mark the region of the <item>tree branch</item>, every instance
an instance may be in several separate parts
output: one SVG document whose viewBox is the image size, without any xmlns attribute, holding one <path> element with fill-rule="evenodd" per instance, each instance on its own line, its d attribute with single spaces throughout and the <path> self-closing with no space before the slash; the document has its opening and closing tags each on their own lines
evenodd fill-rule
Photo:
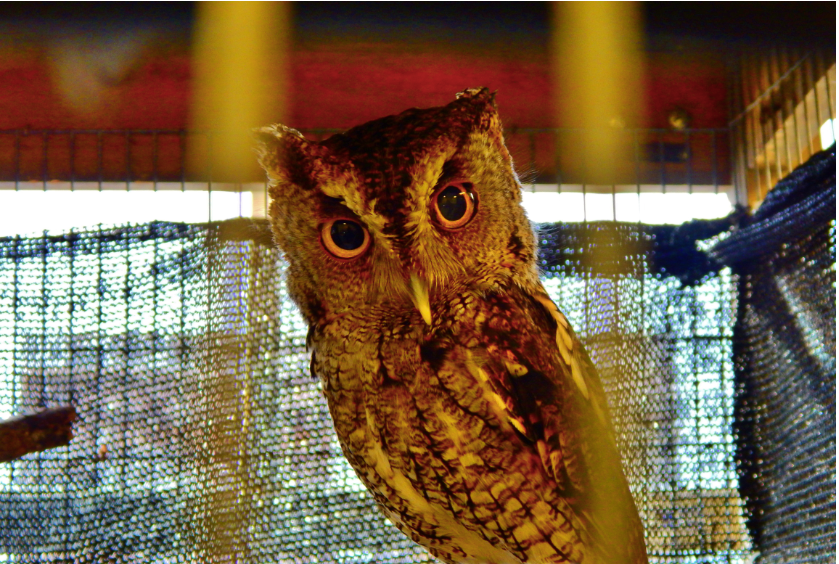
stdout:
<svg viewBox="0 0 839 564">
<path fill-rule="evenodd" d="M 23 456 L 28 453 L 41 451 L 51 448 L 67 445 L 72 437 L 71 423 L 76 419 L 76 412 L 74 406 L 63 406 L 57 408 L 47 409 L 36 414 L 17 417 L 0 422 L 0 462 L 6 462 Z"/>
</svg>

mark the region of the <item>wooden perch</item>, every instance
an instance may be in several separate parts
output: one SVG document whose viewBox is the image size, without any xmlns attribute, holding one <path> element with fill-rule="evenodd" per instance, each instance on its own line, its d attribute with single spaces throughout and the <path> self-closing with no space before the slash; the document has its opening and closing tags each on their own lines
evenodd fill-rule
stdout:
<svg viewBox="0 0 839 564">
<path fill-rule="evenodd" d="M 28 453 L 41 451 L 51 448 L 67 445 L 72 437 L 71 423 L 76 419 L 76 412 L 73 406 L 64 406 L 45 410 L 35 414 L 17 417 L 0 422 L 0 462 L 6 462 L 23 456 Z"/>
</svg>

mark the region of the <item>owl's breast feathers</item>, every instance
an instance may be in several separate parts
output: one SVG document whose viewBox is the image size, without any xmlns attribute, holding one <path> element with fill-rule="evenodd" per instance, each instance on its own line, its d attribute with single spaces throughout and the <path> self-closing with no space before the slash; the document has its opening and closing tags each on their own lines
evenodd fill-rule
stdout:
<svg viewBox="0 0 839 564">
<path fill-rule="evenodd" d="M 347 457 L 389 518 L 404 532 L 447 563 L 615 563 L 638 564 L 646 562 L 643 531 L 620 464 L 605 397 L 595 371 L 565 319 L 539 286 L 528 291 L 511 284 L 505 291 L 479 295 L 467 291 L 437 305 L 432 328 L 396 323 L 384 332 L 369 330 L 349 315 L 313 330 L 313 372 L 323 379 L 334 423 Z"/>
</svg>

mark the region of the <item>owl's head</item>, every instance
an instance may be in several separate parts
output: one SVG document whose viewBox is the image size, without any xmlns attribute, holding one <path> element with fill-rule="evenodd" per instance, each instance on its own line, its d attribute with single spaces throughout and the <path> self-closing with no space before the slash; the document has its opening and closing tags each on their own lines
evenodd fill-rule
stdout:
<svg viewBox="0 0 839 564">
<path fill-rule="evenodd" d="M 265 127 L 257 131 L 259 161 L 269 176 L 270 214 L 276 240 L 289 262 L 288 278 L 290 293 L 311 325 L 351 311 L 379 318 L 421 317 L 431 325 L 435 307 L 467 289 L 483 292 L 535 276 L 534 236 L 521 205 L 521 189 L 504 142 L 493 95 L 485 88 L 466 90 L 447 106 L 410 110 L 361 125 L 320 142 L 307 141 L 299 132 L 281 125 Z"/>
</svg>

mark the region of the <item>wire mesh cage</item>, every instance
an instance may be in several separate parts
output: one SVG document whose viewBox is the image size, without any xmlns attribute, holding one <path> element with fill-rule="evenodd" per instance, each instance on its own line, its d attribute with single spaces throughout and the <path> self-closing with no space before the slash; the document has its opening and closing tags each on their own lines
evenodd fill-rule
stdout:
<svg viewBox="0 0 839 564">
<path fill-rule="evenodd" d="M 748 49 L 743 51 L 732 65 L 734 77 L 730 98 L 734 117 L 730 124 L 735 148 L 735 172 L 743 201 L 756 206 L 774 185 L 817 152 L 831 145 L 835 137 L 836 98 L 835 53 L 819 49 L 803 50 L 794 48 L 776 47 L 762 50 Z"/>
<path fill-rule="evenodd" d="M 141 219 L 197 222 L 238 217 L 262 218 L 267 215 L 268 197 L 264 180 L 255 175 L 235 182 L 216 179 L 212 166 L 212 133 L 165 130 L 0 130 L 0 193 L 4 199 L 0 215 L 0 235 L 38 231 L 39 226 L 57 231 L 88 225 L 135 222 Z M 517 129 L 507 132 L 507 142 L 524 184 L 525 198 L 534 221 L 561 221 L 604 220 L 634 222 L 676 222 L 697 217 L 715 217 L 728 213 L 738 199 L 731 184 L 727 130 L 686 130 L 678 132 L 654 129 L 641 129 L 621 132 L 631 147 L 632 160 L 621 164 L 616 177 L 605 180 L 564 154 L 563 148 L 576 145 L 581 131 L 570 129 Z M 337 131 L 330 129 L 302 130 L 311 139 L 321 139 Z M 198 166 L 187 165 L 187 146 L 197 154 Z M 672 197 L 677 194 L 690 198 L 679 200 Z M 139 210 L 149 208 L 144 217 Z M 662 207 L 669 208 L 663 217 Z"/>
<path fill-rule="evenodd" d="M 268 194 L 260 177 L 221 181 L 214 174 L 210 134 L 179 130 L 0 130 L 0 189 L 11 198 L 0 214 L 7 230 L 0 239 L 0 411 L 7 417 L 61 404 L 74 404 L 79 415 L 69 447 L 33 454 L 0 466 L 0 562 L 433 562 L 432 558 L 387 522 L 340 452 L 319 382 L 310 377 L 305 324 L 290 300 L 283 276 L 286 264 L 274 246 L 265 219 Z M 599 178 L 596 167 L 574 158 L 578 129 L 511 129 L 504 133 L 526 192 L 559 198 L 561 215 L 537 226 L 543 284 L 574 325 L 597 366 L 608 393 L 624 467 L 644 523 L 650 560 L 659 563 L 831 562 L 835 520 L 835 436 L 830 436 L 835 419 L 835 333 L 823 322 L 836 312 L 829 291 L 835 291 L 835 222 L 823 213 L 807 217 L 791 235 L 770 207 L 751 228 L 765 248 L 742 243 L 746 258 L 726 249 L 726 234 L 748 221 L 733 206 L 767 200 L 768 190 L 798 167 L 819 173 L 798 173 L 776 211 L 804 202 L 830 209 L 830 152 L 817 154 L 813 125 L 835 116 L 835 64 L 824 54 L 774 52 L 766 64 L 744 55 L 732 90 L 738 114 L 727 129 L 623 129 L 617 133 L 632 150 L 610 178 Z M 137 195 L 154 195 L 150 221 L 127 225 L 112 208 L 107 224 L 93 216 L 39 233 L 22 233 L 13 222 L 23 209 L 59 194 L 132 195 L 109 205 L 138 207 Z M 710 195 L 722 203 L 717 219 L 676 225 L 651 225 L 645 210 L 646 195 Z M 168 217 L 162 194 L 194 195 L 195 218 Z M 773 320 L 796 326 L 795 365 Z M 204 147 L 198 168 L 188 166 L 187 146 Z M 780 317 L 764 317 L 760 294 L 768 295 Z M 777 448 L 799 438 L 806 444 L 786 457 Z M 310 130 L 306 136 L 322 139 L 334 130 Z M 777 435 L 794 420 L 793 438 Z M 755 80 L 754 68 L 774 69 Z M 789 524 L 806 514 L 806 528 Z"/>
</svg>

